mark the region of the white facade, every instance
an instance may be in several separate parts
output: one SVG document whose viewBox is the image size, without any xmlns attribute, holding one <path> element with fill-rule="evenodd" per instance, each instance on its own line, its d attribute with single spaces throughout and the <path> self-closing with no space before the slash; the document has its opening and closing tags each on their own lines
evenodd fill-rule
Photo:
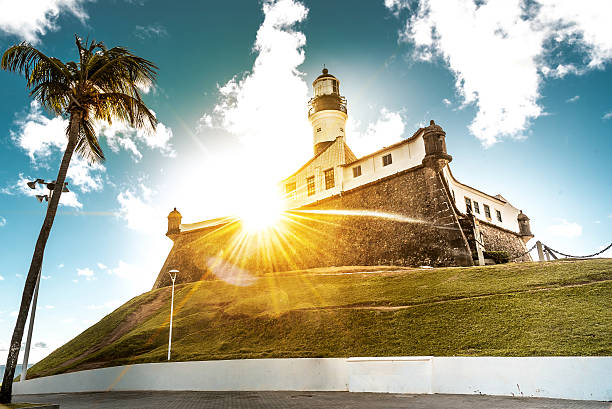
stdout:
<svg viewBox="0 0 612 409">
<path fill-rule="evenodd" d="M 345 127 L 347 118 L 347 114 L 341 111 L 333 110 L 323 110 L 312 115 L 309 119 L 313 129 L 313 145 L 323 142 L 333 142 L 336 138 L 345 136 Z"/>
<path fill-rule="evenodd" d="M 515 232 L 519 232 L 517 217 L 521 211 L 512 205 L 500 195 L 492 196 L 459 182 L 453 176 L 449 166 L 443 169 L 443 174 L 447 181 L 457 207 L 462 213 L 467 213 L 467 198 L 471 207 L 471 211 L 478 219 Z"/>
</svg>

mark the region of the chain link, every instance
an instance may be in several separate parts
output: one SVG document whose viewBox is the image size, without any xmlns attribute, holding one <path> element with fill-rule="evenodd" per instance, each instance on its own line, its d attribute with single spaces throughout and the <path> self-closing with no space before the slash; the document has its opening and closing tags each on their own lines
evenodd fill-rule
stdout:
<svg viewBox="0 0 612 409">
<path fill-rule="evenodd" d="M 611 248 L 612 248 L 612 243 L 610 243 L 607 247 L 600 251 L 596 253 L 584 256 L 578 256 L 570 255 L 557 251 L 546 245 L 542 245 L 550 251 L 562 256 L 570 258 L 587 258 L 596 256 L 602 253 Z"/>
</svg>

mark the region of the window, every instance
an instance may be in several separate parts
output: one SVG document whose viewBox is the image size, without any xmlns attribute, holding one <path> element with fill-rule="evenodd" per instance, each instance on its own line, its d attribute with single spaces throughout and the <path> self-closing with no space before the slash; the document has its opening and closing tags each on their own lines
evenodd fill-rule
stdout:
<svg viewBox="0 0 612 409">
<path fill-rule="evenodd" d="M 311 196 L 315 194 L 315 183 L 314 176 L 312 176 L 307 178 L 307 188 L 308 196 Z"/>
<path fill-rule="evenodd" d="M 498 220 L 500 222 L 502 222 L 502 216 L 500 211 L 498 210 L 496 210 L 497 221 Z"/>
<path fill-rule="evenodd" d="M 359 165 L 352 168 L 353 172 L 353 177 L 355 178 L 361 175 L 362 174 L 361 170 L 361 166 Z"/>
<path fill-rule="evenodd" d="M 452 190 L 452 192 L 453 202 L 456 203 L 456 199 L 454 190 Z"/>
<path fill-rule="evenodd" d="M 491 215 L 489 206 L 485 204 L 483 205 L 484 209 L 485 215 L 487 219 L 491 219 Z"/>
<path fill-rule="evenodd" d="M 325 185 L 325 190 L 333 188 L 335 184 L 334 177 L 334 170 L 335 169 L 331 168 L 329 169 L 324 171 Z"/>
<path fill-rule="evenodd" d="M 469 198 L 465 197 L 465 201 L 467 212 L 470 213 L 472 212 L 472 207 L 471 200 Z"/>
<path fill-rule="evenodd" d="M 480 214 L 479 203 L 475 201 L 473 203 L 475 213 L 476 213 Z"/>
<path fill-rule="evenodd" d="M 317 127 L 317 132 L 321 132 L 322 130 L 323 129 L 319 127 L 318 129 Z"/>
<path fill-rule="evenodd" d="M 285 186 L 285 191 L 286 193 L 290 193 L 296 190 L 296 183 L 294 182 L 290 182 L 292 183 L 287 183 Z"/>
<path fill-rule="evenodd" d="M 392 164 L 392 156 L 389 152 L 389 154 L 383 156 L 382 159 L 383 166 L 386 166 Z"/>
</svg>

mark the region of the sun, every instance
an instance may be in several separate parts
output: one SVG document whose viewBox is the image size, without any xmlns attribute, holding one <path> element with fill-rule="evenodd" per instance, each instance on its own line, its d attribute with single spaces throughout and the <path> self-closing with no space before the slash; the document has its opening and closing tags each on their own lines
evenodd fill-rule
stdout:
<svg viewBox="0 0 612 409">
<path fill-rule="evenodd" d="M 253 195 L 250 195 L 248 200 L 246 199 L 239 206 L 237 217 L 241 222 L 244 230 L 249 233 L 260 232 L 271 229 L 277 226 L 281 220 L 284 208 L 282 198 L 276 189 L 260 189 L 260 191 Z"/>
</svg>

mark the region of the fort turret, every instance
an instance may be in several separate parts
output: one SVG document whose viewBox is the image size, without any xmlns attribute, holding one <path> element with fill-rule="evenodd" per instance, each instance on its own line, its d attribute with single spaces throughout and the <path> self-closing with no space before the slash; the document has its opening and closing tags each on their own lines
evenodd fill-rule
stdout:
<svg viewBox="0 0 612 409">
<path fill-rule="evenodd" d="M 314 96 L 309 102 L 309 108 L 308 117 L 313 129 L 313 136 L 314 154 L 316 155 L 324 149 L 328 142 L 333 142 L 339 137 L 345 137 L 345 126 L 347 119 L 347 107 L 346 98 L 340 95 L 339 86 L 339 81 L 334 75 L 333 77 L 325 67 L 322 72 L 313 82 L 313 88 Z"/>
<path fill-rule="evenodd" d="M 180 233 L 180 226 L 182 218 L 181 214 L 174 208 L 167 217 L 168 221 L 168 230 L 166 235 L 173 240 L 175 235 Z"/>
<path fill-rule="evenodd" d="M 519 234 L 524 243 L 526 243 L 535 236 L 531 233 L 530 224 L 530 220 L 521 210 L 517 218 L 518 223 L 519 227 Z"/>
<path fill-rule="evenodd" d="M 430 120 L 430 126 L 424 129 L 423 139 L 425 146 L 425 156 L 422 161 L 423 165 L 432 169 L 439 173 L 452 159 L 452 156 L 447 154 L 445 139 L 445 135 L 446 135 L 441 126 L 435 124 L 434 120 Z"/>
</svg>

